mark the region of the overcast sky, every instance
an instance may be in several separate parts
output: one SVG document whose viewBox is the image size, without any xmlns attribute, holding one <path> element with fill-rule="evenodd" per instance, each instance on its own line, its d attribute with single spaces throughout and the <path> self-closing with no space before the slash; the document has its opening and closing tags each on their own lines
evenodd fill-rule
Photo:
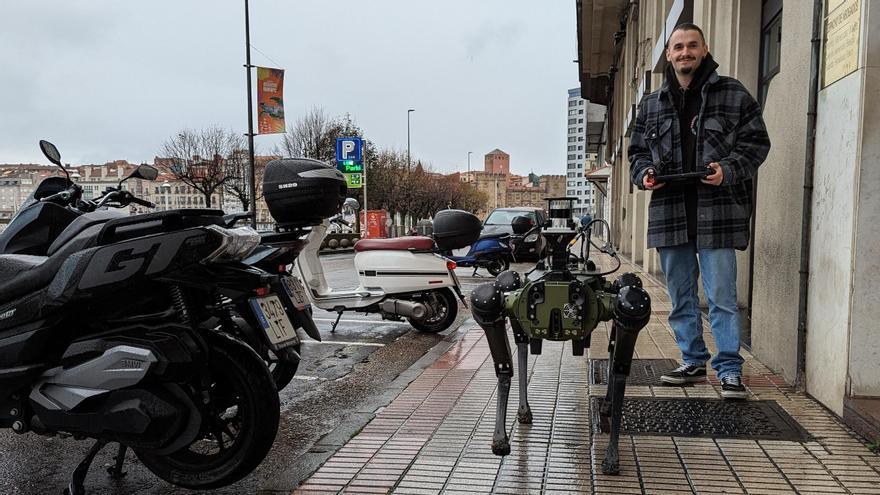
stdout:
<svg viewBox="0 0 880 495">
<path fill-rule="evenodd" d="M 406 150 L 407 108 L 416 109 L 411 118 L 412 154 L 444 172 L 466 169 L 467 152 L 472 150 L 472 169 L 482 168 L 483 155 L 496 147 L 510 153 L 513 173 L 565 173 L 567 89 L 577 86 L 575 0 L 369 0 L 250 0 L 253 65 L 285 68 L 285 110 L 288 127 L 307 109 L 320 105 L 330 116 L 348 112 L 378 146 Z M 216 124 L 244 133 L 247 127 L 245 81 L 243 0 L 41 1 L 4 1 L 0 9 L 0 57 L 4 68 L 0 83 L 0 163 L 45 163 L 36 142 L 45 138 L 58 145 L 65 163 L 102 163 L 117 159 L 152 162 L 164 140 L 184 128 L 198 129 Z M 257 151 L 269 152 L 279 136 L 256 136 Z"/>
</svg>

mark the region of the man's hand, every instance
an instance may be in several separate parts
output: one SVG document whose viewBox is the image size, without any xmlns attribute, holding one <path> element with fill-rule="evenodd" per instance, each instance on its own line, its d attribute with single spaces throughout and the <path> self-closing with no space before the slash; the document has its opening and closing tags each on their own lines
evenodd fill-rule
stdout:
<svg viewBox="0 0 880 495">
<path fill-rule="evenodd" d="M 719 163 L 715 162 L 711 162 L 708 166 L 714 170 L 713 174 L 708 176 L 700 180 L 705 184 L 717 186 L 721 184 L 723 180 L 723 171 Z"/>
<path fill-rule="evenodd" d="M 656 173 L 654 169 L 649 169 L 643 177 L 643 185 L 645 189 L 652 190 L 660 189 L 666 185 L 665 183 L 657 183 L 655 179 Z"/>
</svg>

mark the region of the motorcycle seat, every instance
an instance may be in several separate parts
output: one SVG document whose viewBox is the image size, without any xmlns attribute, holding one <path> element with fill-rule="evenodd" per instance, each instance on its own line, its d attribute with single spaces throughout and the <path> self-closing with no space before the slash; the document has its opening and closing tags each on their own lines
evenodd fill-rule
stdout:
<svg viewBox="0 0 880 495">
<path fill-rule="evenodd" d="M 418 236 L 408 236 L 389 239 L 363 239 L 356 242 L 353 249 L 357 252 L 376 250 L 400 250 L 423 251 L 432 251 L 434 246 L 434 240 L 428 237 Z"/>
<path fill-rule="evenodd" d="M 49 263 L 50 258 L 41 256 L 23 255 L 0 255 L 0 302 L 10 301 L 46 286 L 54 277 L 63 259 L 59 259 L 57 263 Z"/>
</svg>

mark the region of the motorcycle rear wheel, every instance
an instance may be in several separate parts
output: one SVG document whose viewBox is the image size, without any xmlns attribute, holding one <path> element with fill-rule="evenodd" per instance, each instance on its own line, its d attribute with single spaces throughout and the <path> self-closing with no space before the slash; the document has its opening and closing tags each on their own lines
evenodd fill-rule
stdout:
<svg viewBox="0 0 880 495">
<path fill-rule="evenodd" d="M 510 266 L 510 262 L 508 258 L 504 256 L 500 256 L 489 261 L 486 267 L 487 271 L 493 276 L 497 276 L 504 271 L 508 270 Z"/>
<path fill-rule="evenodd" d="M 431 306 L 434 312 L 432 316 L 423 320 L 417 320 L 413 318 L 408 318 L 409 323 L 419 332 L 430 333 L 437 333 L 444 330 L 453 324 L 457 316 L 458 308 L 458 304 L 455 296 L 449 288 L 433 290 L 428 292 L 422 302 Z"/>
<path fill-rule="evenodd" d="M 300 363 L 300 357 L 301 344 L 297 344 L 277 352 L 269 350 L 267 363 L 269 367 L 272 377 L 279 392 L 285 388 L 293 379 Z"/>
<path fill-rule="evenodd" d="M 145 451 L 136 451 L 137 456 L 150 471 L 170 483 L 190 489 L 210 489 L 229 485 L 247 476 L 262 462 L 274 443 L 280 417 L 280 406 L 276 387 L 265 362 L 246 344 L 228 335 L 210 332 L 205 336 L 210 348 L 209 364 L 211 375 L 210 397 L 213 414 L 202 418 L 202 432 L 189 446 L 168 455 L 158 455 Z"/>
</svg>

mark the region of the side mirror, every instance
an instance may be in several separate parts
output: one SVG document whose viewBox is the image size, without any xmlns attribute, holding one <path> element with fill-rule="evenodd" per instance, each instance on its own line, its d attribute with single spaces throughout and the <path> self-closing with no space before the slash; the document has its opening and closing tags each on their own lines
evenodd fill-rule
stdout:
<svg viewBox="0 0 880 495">
<path fill-rule="evenodd" d="M 137 167 L 128 178 L 138 178 L 151 181 L 156 179 L 158 176 L 158 169 L 150 165 L 142 164 Z"/>
<path fill-rule="evenodd" d="M 355 211 L 359 210 L 360 209 L 360 205 L 358 201 L 356 199 L 349 197 L 344 202 L 343 206 L 348 209 Z"/>
<path fill-rule="evenodd" d="M 61 161 L 60 153 L 56 147 L 56 146 L 49 142 L 44 140 L 40 140 L 39 143 L 40 148 L 44 155 L 53 163 L 63 168 Z"/>
</svg>

